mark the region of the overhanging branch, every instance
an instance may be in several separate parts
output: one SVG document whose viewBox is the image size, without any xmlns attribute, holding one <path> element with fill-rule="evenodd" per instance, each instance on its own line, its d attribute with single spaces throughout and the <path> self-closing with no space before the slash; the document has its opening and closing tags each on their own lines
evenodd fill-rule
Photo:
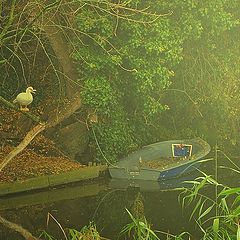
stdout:
<svg viewBox="0 0 240 240">
<path fill-rule="evenodd" d="M 27 112 L 20 111 L 20 110 L 17 106 L 5 99 L 1 96 L 0 97 L 0 102 L 2 102 L 5 106 L 14 110 L 20 112 L 25 115 L 29 118 L 33 120 L 34 122 L 38 123 L 42 122 L 41 121 L 40 117 L 37 116 L 31 113 Z"/>
<path fill-rule="evenodd" d="M 16 232 L 17 232 L 23 236 L 26 240 L 40 240 L 40 239 L 35 237 L 27 230 L 21 226 L 15 223 L 11 222 L 4 218 L 0 216 L 0 224 L 1 224 L 10 229 L 15 231 Z"/>
</svg>

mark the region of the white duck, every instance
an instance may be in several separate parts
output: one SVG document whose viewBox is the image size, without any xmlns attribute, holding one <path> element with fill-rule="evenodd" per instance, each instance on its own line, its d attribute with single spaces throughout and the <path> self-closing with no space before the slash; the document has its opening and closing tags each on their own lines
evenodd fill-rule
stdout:
<svg viewBox="0 0 240 240">
<path fill-rule="evenodd" d="M 28 87 L 26 90 L 26 92 L 23 92 L 17 95 L 16 99 L 12 102 L 14 103 L 18 103 L 20 106 L 20 110 L 23 111 L 29 111 L 29 109 L 27 107 L 33 100 L 32 92 L 33 94 L 34 92 L 35 94 L 36 90 L 32 88 L 34 87 Z"/>
</svg>

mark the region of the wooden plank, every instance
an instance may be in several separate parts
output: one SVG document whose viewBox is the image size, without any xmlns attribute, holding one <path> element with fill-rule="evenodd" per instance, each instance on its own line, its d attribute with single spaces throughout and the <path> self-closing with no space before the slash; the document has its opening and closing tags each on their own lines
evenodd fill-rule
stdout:
<svg viewBox="0 0 240 240">
<path fill-rule="evenodd" d="M 48 177 L 42 176 L 41 177 L 31 178 L 23 181 L 19 181 L 12 183 L 10 183 L 0 184 L 0 196 L 3 196 L 12 193 L 17 193 L 31 190 L 35 189 L 39 189 L 49 187 L 49 182 Z"/>
<path fill-rule="evenodd" d="M 61 184 L 65 184 L 73 182 L 75 182 L 83 180 L 91 179 L 95 178 L 99 176 L 99 168 L 98 166 L 94 166 L 92 167 L 88 167 L 76 170 L 74 170 L 70 172 L 65 172 L 60 174 L 54 175 L 49 175 L 49 186 L 56 186 Z"/>
<path fill-rule="evenodd" d="M 52 187 L 69 183 L 81 181 L 91 179 L 97 178 L 99 176 L 99 172 L 103 170 L 104 168 L 100 166 L 93 166 L 89 167 L 85 167 L 81 169 L 71 171 L 58 174 L 42 176 L 28 179 L 23 181 L 17 181 L 12 183 L 8 183 L 0 184 L 0 197 L 9 194 L 17 193 L 34 190 Z"/>
</svg>

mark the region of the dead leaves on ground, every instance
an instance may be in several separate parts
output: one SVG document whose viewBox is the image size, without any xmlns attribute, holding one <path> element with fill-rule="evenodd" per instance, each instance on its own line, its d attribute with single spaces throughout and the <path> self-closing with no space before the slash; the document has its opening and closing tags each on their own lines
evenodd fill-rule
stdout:
<svg viewBox="0 0 240 240">
<path fill-rule="evenodd" d="M 85 167 L 79 163 L 64 157 L 47 157 L 36 153 L 30 149 L 24 149 L 21 153 L 8 164 L 0 173 L 0 183 L 7 182 L 12 182 L 38 176 L 53 174 L 57 174 L 62 172 L 66 172 L 71 170 L 78 169 Z M 3 159 L 14 147 L 6 146 L 0 154 L 0 163 Z"/>
<path fill-rule="evenodd" d="M 61 152 L 58 150 L 53 141 L 40 134 L 29 144 L 29 146 L 20 153 L 13 159 L 8 164 L 0 173 L 0 183 L 7 182 L 13 182 L 18 180 L 22 180 L 33 177 L 52 174 L 56 174 L 84 167 L 84 166 L 77 162 L 75 162 L 66 157 L 62 156 Z M 22 115 L 21 113 L 14 111 L 10 109 L 6 109 L 1 107 L 0 110 L 0 133 L 1 131 L 0 140 L 0 162 L 2 162 L 5 157 L 20 143 L 23 137 L 22 132 L 21 125 L 17 124 Z"/>
</svg>

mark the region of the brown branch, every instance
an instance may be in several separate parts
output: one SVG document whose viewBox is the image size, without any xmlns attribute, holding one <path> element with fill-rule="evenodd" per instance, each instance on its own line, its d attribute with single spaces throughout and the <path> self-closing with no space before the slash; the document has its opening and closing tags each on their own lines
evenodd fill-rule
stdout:
<svg viewBox="0 0 240 240">
<path fill-rule="evenodd" d="M 0 96 L 0 102 L 2 102 L 5 106 L 14 110 L 20 112 L 25 115 L 29 118 L 33 120 L 35 122 L 39 123 L 41 122 L 39 117 L 31 113 L 27 112 L 20 111 L 20 110 L 17 106 L 3 98 L 4 97 Z"/>
<path fill-rule="evenodd" d="M 21 226 L 15 223 L 13 223 L 0 216 L 0 223 L 6 227 L 11 229 L 15 231 L 16 232 L 20 233 L 26 240 L 40 240 L 40 239 L 33 236 L 29 231 L 25 229 Z"/>
<path fill-rule="evenodd" d="M 37 125 L 31 130 L 30 130 L 20 144 L 12 151 L 8 154 L 0 164 L 0 173 L 4 167 L 19 153 L 29 144 L 36 135 L 43 131 L 46 127 L 46 125 L 41 123 Z"/>
</svg>

